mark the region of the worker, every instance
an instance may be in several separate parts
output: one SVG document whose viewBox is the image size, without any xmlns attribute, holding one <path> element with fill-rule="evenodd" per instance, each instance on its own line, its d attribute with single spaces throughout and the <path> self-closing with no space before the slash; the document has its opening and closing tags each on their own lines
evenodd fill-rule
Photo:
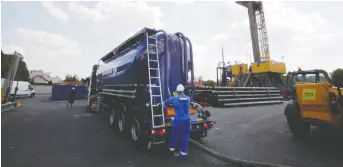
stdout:
<svg viewBox="0 0 343 167">
<path fill-rule="evenodd" d="M 75 93 L 75 89 L 73 86 L 72 89 L 68 96 L 68 102 L 67 107 L 70 106 L 70 108 L 71 108 L 75 100 L 76 92 Z"/>
<path fill-rule="evenodd" d="M 171 104 L 175 105 L 174 106 L 176 115 L 175 114 L 174 119 L 171 138 L 169 144 L 168 148 L 169 146 L 170 153 L 174 153 L 174 156 L 179 156 L 186 157 L 188 153 L 188 139 L 190 135 L 190 129 L 191 123 L 189 111 L 190 107 L 190 97 L 186 96 L 183 92 L 185 87 L 181 84 L 179 84 L 176 89 L 177 93 L 177 96 L 170 97 L 169 99 L 164 102 L 165 107 Z M 177 143 L 181 138 L 180 150 L 180 154 L 175 151 L 175 147 Z"/>
</svg>

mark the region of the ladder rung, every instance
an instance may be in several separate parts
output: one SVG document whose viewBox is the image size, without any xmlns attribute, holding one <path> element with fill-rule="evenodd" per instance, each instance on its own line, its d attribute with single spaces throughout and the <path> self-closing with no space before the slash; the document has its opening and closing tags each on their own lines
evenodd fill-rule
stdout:
<svg viewBox="0 0 343 167">
<path fill-rule="evenodd" d="M 160 114 L 162 115 L 154 115 L 154 117 L 162 117 L 164 115 Z"/>
<path fill-rule="evenodd" d="M 152 46 L 156 47 L 156 44 L 148 44 L 148 46 Z"/>
<path fill-rule="evenodd" d="M 150 68 L 150 70 L 160 70 L 157 68 Z"/>
<path fill-rule="evenodd" d="M 150 78 L 154 78 L 157 79 L 161 77 L 155 77 L 151 76 Z"/>
<path fill-rule="evenodd" d="M 158 54 L 155 52 L 149 52 L 149 54 Z"/>
<path fill-rule="evenodd" d="M 154 36 L 148 36 L 148 38 L 153 39 L 157 40 L 156 39 L 156 37 Z"/>
<path fill-rule="evenodd" d="M 148 61 L 157 62 L 159 61 L 157 60 L 151 60 L 151 59 Z"/>
<path fill-rule="evenodd" d="M 149 87 L 159 87 L 161 86 L 152 85 Z"/>
<path fill-rule="evenodd" d="M 161 144 L 165 142 L 166 141 L 161 141 L 157 142 L 153 142 L 153 144 L 157 145 L 155 144 Z"/>
<path fill-rule="evenodd" d="M 150 96 L 156 97 L 160 97 L 162 95 L 152 95 Z"/>
</svg>

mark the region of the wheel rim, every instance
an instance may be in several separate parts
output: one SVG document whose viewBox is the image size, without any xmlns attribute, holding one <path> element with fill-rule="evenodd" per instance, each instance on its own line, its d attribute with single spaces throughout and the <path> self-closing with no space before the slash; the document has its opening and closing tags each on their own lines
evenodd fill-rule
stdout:
<svg viewBox="0 0 343 167">
<path fill-rule="evenodd" d="M 140 128 L 139 123 L 137 119 L 134 119 L 131 127 L 131 132 L 132 138 L 134 141 L 138 140 L 139 136 Z"/>
<path fill-rule="evenodd" d="M 121 113 L 118 121 L 118 126 L 120 131 L 123 131 L 124 127 L 124 115 L 122 114 Z"/>
<path fill-rule="evenodd" d="M 112 108 L 112 114 L 110 116 L 110 124 L 113 125 L 114 121 L 114 110 Z"/>
</svg>

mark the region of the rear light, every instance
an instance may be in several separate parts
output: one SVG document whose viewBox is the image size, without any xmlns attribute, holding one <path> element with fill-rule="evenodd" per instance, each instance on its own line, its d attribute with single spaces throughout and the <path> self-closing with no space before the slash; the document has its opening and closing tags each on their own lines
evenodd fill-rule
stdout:
<svg viewBox="0 0 343 167">
<path fill-rule="evenodd" d="M 174 108 L 166 108 L 166 115 L 169 117 L 174 117 L 176 114 Z"/>
<path fill-rule="evenodd" d="M 154 130 L 155 129 L 151 130 L 151 134 L 154 135 L 165 135 L 166 133 L 165 129 L 156 129 Z"/>
<path fill-rule="evenodd" d="M 205 122 L 204 127 L 206 130 L 208 127 L 208 126 Z"/>
<path fill-rule="evenodd" d="M 166 108 L 166 113 L 167 117 L 174 117 L 176 115 L 175 110 L 174 108 Z M 189 111 L 190 115 L 195 115 L 197 112 L 198 111 L 194 108 L 190 108 Z"/>
<path fill-rule="evenodd" d="M 189 111 L 190 115 L 195 115 L 197 111 L 196 110 L 195 108 L 190 108 Z"/>
<path fill-rule="evenodd" d="M 96 108 L 96 104 L 92 104 L 91 107 L 91 109 L 95 109 Z"/>
</svg>

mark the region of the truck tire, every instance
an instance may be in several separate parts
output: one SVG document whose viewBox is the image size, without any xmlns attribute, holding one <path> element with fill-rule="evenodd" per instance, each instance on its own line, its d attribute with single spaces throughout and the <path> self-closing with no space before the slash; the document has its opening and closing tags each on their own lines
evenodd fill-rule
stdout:
<svg viewBox="0 0 343 167">
<path fill-rule="evenodd" d="M 118 113 L 117 122 L 118 129 L 120 133 L 124 133 L 124 132 L 126 128 L 125 124 L 126 124 L 125 118 L 125 114 L 123 112 L 119 112 L 121 113 Z"/>
<path fill-rule="evenodd" d="M 292 132 L 294 137 L 297 139 L 307 139 L 310 135 L 310 125 L 304 122 L 301 116 L 299 111 L 295 106 L 294 104 L 290 103 L 286 106 L 285 110 L 285 114 L 287 121 L 288 126 L 290 131 Z"/>
<path fill-rule="evenodd" d="M 131 126 L 130 130 L 131 138 L 134 142 L 138 142 L 141 136 L 141 128 L 140 121 L 136 118 L 135 118 L 131 121 L 129 122 L 131 122 Z"/>
<path fill-rule="evenodd" d="M 137 148 L 138 148 L 144 151 L 148 151 L 152 149 L 152 142 L 151 138 L 150 138 L 143 133 L 143 128 L 144 130 L 143 124 L 141 120 L 137 118 L 133 118 L 130 122 L 130 130 L 131 140 L 133 141 Z"/>
<path fill-rule="evenodd" d="M 109 122 L 111 126 L 114 126 L 115 124 L 115 110 L 113 108 L 110 110 L 109 117 Z"/>
</svg>

